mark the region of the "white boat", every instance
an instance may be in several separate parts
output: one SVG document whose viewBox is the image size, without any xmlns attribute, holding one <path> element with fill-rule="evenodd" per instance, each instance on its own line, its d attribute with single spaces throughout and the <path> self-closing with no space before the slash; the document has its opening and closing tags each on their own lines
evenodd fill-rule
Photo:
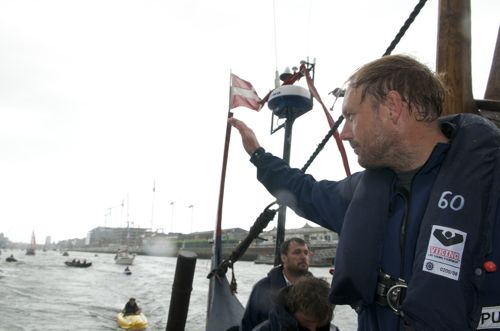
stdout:
<svg viewBox="0 0 500 331">
<path fill-rule="evenodd" d="M 34 231 L 32 233 L 30 248 L 29 246 L 26 250 L 26 255 L 35 255 L 36 247 L 36 243 Z"/>
<path fill-rule="evenodd" d="M 136 255 L 134 254 L 129 254 L 128 252 L 124 251 L 118 251 L 115 256 L 114 259 L 116 264 L 123 265 L 132 265 Z"/>
<path fill-rule="evenodd" d="M 128 217 L 129 213 L 128 212 L 128 196 L 127 199 L 127 231 L 126 242 L 126 246 L 124 250 L 120 249 L 119 248 L 117 252 L 115 255 L 114 259 L 116 264 L 123 265 L 132 265 L 135 258 L 136 254 L 130 254 L 129 251 L 129 240 L 130 236 L 129 232 L 130 224 Z M 121 206 L 123 207 L 123 201 Z"/>
</svg>

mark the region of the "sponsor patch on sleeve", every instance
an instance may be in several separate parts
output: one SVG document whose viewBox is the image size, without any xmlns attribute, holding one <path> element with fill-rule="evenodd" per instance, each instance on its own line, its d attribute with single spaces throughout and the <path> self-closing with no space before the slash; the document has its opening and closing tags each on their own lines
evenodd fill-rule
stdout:
<svg viewBox="0 0 500 331">
<path fill-rule="evenodd" d="M 483 307 L 482 310 L 480 319 L 479 324 L 477 329 L 479 330 L 484 329 L 484 330 L 489 329 L 500 329 L 500 306 L 494 306 L 490 307 Z"/>
<path fill-rule="evenodd" d="M 466 240 L 466 233 L 452 228 L 435 225 L 433 225 L 427 250 L 426 257 L 423 266 L 423 271 L 429 272 L 441 276 L 449 278 L 454 280 L 458 280 L 460 273 L 461 262 Z"/>
</svg>

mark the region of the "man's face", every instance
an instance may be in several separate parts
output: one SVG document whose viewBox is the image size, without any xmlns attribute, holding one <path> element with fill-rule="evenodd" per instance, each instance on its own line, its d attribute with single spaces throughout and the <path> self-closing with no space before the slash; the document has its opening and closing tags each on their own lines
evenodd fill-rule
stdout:
<svg viewBox="0 0 500 331">
<path fill-rule="evenodd" d="M 383 102 L 378 104 L 373 96 L 367 95 L 363 101 L 361 101 L 361 88 L 349 88 L 346 93 L 343 104 L 343 114 L 346 120 L 341 133 L 341 138 L 349 142 L 355 153 L 358 157 L 358 163 L 365 168 L 378 168 L 392 165 L 394 161 L 394 146 L 398 144 L 398 139 L 388 122 L 387 113 L 387 108 Z"/>
<path fill-rule="evenodd" d="M 309 250 L 307 245 L 303 245 L 296 242 L 295 241 L 291 241 L 286 255 L 281 255 L 282 260 L 284 269 L 293 274 L 299 275 L 304 274 L 308 272 L 309 264 Z"/>
</svg>

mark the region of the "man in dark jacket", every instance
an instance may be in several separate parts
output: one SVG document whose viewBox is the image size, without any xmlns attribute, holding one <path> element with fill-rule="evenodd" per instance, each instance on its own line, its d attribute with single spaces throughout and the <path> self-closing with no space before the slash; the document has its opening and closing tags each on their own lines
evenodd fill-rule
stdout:
<svg viewBox="0 0 500 331">
<path fill-rule="evenodd" d="M 126 304 L 122 312 L 123 312 L 123 315 L 133 315 L 140 314 L 141 310 L 137 304 L 135 298 L 130 298 L 128 302 Z"/>
<path fill-rule="evenodd" d="M 291 238 L 284 241 L 280 248 L 280 254 L 282 265 L 276 267 L 271 270 L 266 277 L 258 281 L 254 286 L 248 300 L 241 325 L 241 331 L 249 331 L 263 321 L 268 319 L 268 315 L 272 307 L 272 298 L 281 288 L 292 284 L 305 275 L 311 275 L 308 271 L 309 265 L 309 249 L 305 241 L 300 238 Z"/>
<path fill-rule="evenodd" d="M 339 181 L 317 181 L 311 176 L 290 167 L 282 160 L 266 152 L 259 144 L 252 130 L 235 118 L 228 121 L 241 132 L 244 147 L 257 169 L 257 177 L 281 203 L 290 207 L 299 215 L 340 234 L 330 296 L 331 303 L 351 305 L 358 312 L 358 330 L 500 330 L 500 273 L 497 269 L 500 257 L 500 130 L 487 120 L 477 115 L 462 114 L 440 118 L 446 90 L 439 77 L 422 64 L 408 56 L 393 55 L 381 58 L 362 66 L 349 78 L 342 110 L 346 121 L 340 135 L 343 140 L 348 141 L 365 170 Z"/>
<path fill-rule="evenodd" d="M 279 331 L 283 330 L 292 331 L 329 331 L 338 330 L 331 322 L 333 315 L 334 306 L 328 302 L 328 298 L 329 286 L 327 282 L 321 279 L 313 277 L 303 277 L 297 281 L 294 285 L 288 286 L 280 290 L 277 296 L 273 298 L 275 304 L 269 315 L 269 319 L 263 322 L 253 329 L 253 331 Z"/>
</svg>

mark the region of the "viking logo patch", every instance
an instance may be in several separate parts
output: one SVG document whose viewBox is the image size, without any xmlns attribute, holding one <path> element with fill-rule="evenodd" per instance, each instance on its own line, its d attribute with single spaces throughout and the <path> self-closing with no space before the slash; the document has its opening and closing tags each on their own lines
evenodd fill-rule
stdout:
<svg viewBox="0 0 500 331">
<path fill-rule="evenodd" d="M 453 233 L 450 231 L 444 231 L 441 229 L 437 229 L 433 231 L 434 238 L 435 237 L 445 246 L 449 246 L 460 243 L 464 241 L 464 237 L 461 234 Z"/>
<path fill-rule="evenodd" d="M 443 226 L 433 225 L 425 259 L 422 270 L 428 272 L 455 280 L 459 280 L 461 262 L 466 240 L 466 233 L 462 231 Z"/>
</svg>

